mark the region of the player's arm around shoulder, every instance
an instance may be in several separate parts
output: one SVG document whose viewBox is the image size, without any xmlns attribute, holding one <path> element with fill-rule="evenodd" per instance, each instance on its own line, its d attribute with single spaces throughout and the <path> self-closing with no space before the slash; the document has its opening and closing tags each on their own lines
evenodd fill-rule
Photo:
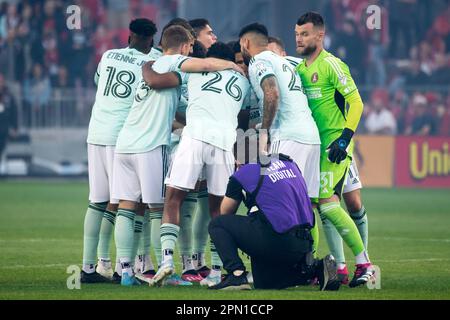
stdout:
<svg viewBox="0 0 450 320">
<path fill-rule="evenodd" d="M 181 78 L 178 72 L 174 72 L 160 73 L 156 72 L 152 67 L 155 61 L 149 61 L 142 66 L 142 74 L 143 78 L 147 85 L 154 89 L 162 89 L 173 88 L 178 87 L 181 83 Z"/>
<path fill-rule="evenodd" d="M 210 72 L 221 71 L 229 69 L 234 70 L 244 75 L 243 70 L 233 62 L 225 60 L 214 58 L 191 58 L 187 60 L 181 65 L 180 70 L 183 72 L 191 73 L 202 72 Z"/>
</svg>

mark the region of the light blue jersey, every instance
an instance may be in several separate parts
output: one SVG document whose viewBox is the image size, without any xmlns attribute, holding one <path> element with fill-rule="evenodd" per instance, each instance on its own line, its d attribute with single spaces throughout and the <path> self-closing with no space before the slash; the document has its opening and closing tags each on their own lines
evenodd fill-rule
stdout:
<svg viewBox="0 0 450 320">
<path fill-rule="evenodd" d="M 265 51 L 251 58 L 249 69 L 249 75 L 252 86 L 257 96 L 260 105 L 260 109 L 263 110 L 264 94 L 260 84 L 269 76 L 275 76 L 278 84 L 280 95 L 278 109 L 270 130 L 271 137 L 271 141 L 290 140 L 306 144 L 320 144 L 320 139 L 318 130 L 309 108 L 307 98 L 303 91 L 301 80 L 299 76 L 290 62 L 270 51 Z M 262 112 L 261 117 L 264 116 Z"/>
<path fill-rule="evenodd" d="M 214 72 L 195 73 L 189 74 L 188 87 L 189 102 L 186 114 L 186 125 L 183 131 L 183 135 L 210 144 L 227 151 L 231 151 L 236 140 L 236 129 L 238 124 L 237 117 L 239 112 L 243 107 L 243 102 L 249 91 L 250 85 L 247 79 L 237 72 L 229 70 Z"/>
<path fill-rule="evenodd" d="M 171 131 L 176 109 L 180 98 L 180 87 L 161 90 L 155 90 L 148 86 L 145 81 L 141 80 L 137 89 L 133 104 L 117 141 L 116 149 L 116 153 L 142 153 L 150 151 L 162 145 L 169 145 Z M 180 66 L 189 58 L 181 55 L 164 55 L 154 63 L 153 68 L 157 73 L 176 72 L 180 75 L 182 83 L 186 81 L 186 74 L 180 72 Z"/>
<path fill-rule="evenodd" d="M 88 133 L 87 142 L 91 144 L 116 146 L 116 140 L 128 114 L 129 110 L 132 105 L 138 82 L 142 75 L 142 67 L 147 61 L 152 60 L 152 55 L 142 53 L 134 49 L 126 48 L 109 50 L 104 53 L 98 66 L 96 74 L 94 79 L 97 85 L 97 91 L 94 105 L 92 110 Z"/>
</svg>

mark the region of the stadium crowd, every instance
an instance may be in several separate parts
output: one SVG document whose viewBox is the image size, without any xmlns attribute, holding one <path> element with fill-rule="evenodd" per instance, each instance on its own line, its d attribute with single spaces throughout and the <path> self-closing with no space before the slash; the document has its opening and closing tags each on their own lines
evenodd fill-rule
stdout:
<svg viewBox="0 0 450 320">
<path fill-rule="evenodd" d="M 341 1 L 324 1 L 323 12 L 328 25 L 326 47 L 349 65 L 361 91 L 365 104 L 365 109 L 359 133 L 374 134 L 385 134 L 450 135 L 450 3 L 444 0 L 435 1 L 433 6 L 422 0 L 365 1 L 353 0 Z M 55 96 L 64 96 L 66 91 L 75 89 L 78 93 L 86 88 L 94 89 L 93 75 L 103 52 L 111 48 L 124 47 L 127 42 L 127 23 L 131 17 L 145 16 L 157 22 L 161 15 L 170 18 L 176 16 L 177 0 L 133 0 L 129 1 L 107 0 L 21 0 L 0 3 L 0 72 L 9 84 L 16 84 L 15 98 L 23 97 L 21 126 L 30 127 L 32 110 L 45 109 Z M 371 4 L 380 5 L 382 14 L 381 29 L 370 30 L 366 27 L 365 10 Z M 73 3 L 81 8 L 81 29 L 69 30 L 66 25 L 66 8 Z"/>
</svg>

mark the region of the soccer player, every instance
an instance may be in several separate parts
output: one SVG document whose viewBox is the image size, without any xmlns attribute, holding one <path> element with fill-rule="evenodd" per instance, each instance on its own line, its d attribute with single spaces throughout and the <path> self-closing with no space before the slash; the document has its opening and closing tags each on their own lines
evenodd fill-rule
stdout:
<svg viewBox="0 0 450 320">
<path fill-rule="evenodd" d="M 135 19 L 130 24 L 129 48 L 109 50 L 103 54 L 95 76 L 97 87 L 96 99 L 92 111 L 87 138 L 88 148 L 89 183 L 89 199 L 90 203 L 85 216 L 84 229 L 83 264 L 81 276 L 81 282 L 86 283 L 103 282 L 112 276 L 112 271 L 110 257 L 110 245 L 117 207 L 117 200 L 110 197 L 112 182 L 112 171 L 115 145 L 119 133 L 131 107 L 142 65 L 151 59 L 151 49 L 153 41 L 153 37 L 157 30 L 155 24 L 147 19 Z M 96 272 L 95 264 L 97 259 L 97 246 L 98 250 L 100 271 L 104 276 Z"/>
<path fill-rule="evenodd" d="M 116 178 L 113 182 L 113 197 L 120 200 L 115 230 L 115 239 L 117 252 L 122 268 L 121 284 L 125 286 L 140 285 L 130 265 L 133 258 L 133 229 L 136 208 L 139 201 L 148 204 L 150 208 L 161 210 L 164 200 L 164 178 L 167 172 L 168 157 L 167 148 L 170 143 L 171 128 L 181 91 L 177 88 L 162 90 L 156 90 L 147 84 L 144 78 L 139 82 L 134 101 L 124 125 L 119 135 L 115 152 L 114 173 Z M 233 63 L 217 59 L 196 59 L 187 57 L 193 44 L 194 40 L 188 31 L 180 26 L 171 26 L 164 31 L 162 41 L 163 56 L 156 61 L 152 67 L 157 72 L 175 72 L 177 84 L 183 84 L 184 72 L 196 72 L 221 70 L 238 67 Z M 143 71 L 149 66 L 144 64 Z"/>
<path fill-rule="evenodd" d="M 250 60 L 249 67 L 249 75 L 252 86 L 256 93 L 262 112 L 262 120 L 261 129 L 270 131 L 271 153 L 282 153 L 291 156 L 299 167 L 306 181 L 310 198 L 318 197 L 320 179 L 319 175 L 320 143 L 319 133 L 307 103 L 306 97 L 302 91 L 300 78 L 288 61 L 268 50 L 268 33 L 265 26 L 257 23 L 244 27 L 240 33 L 241 50 L 245 59 Z M 267 152 L 268 135 L 260 132 L 260 151 Z"/>
<path fill-rule="evenodd" d="M 371 264 L 360 235 L 354 222 L 340 205 L 340 200 L 342 189 L 351 160 L 353 149 L 352 137 L 358 125 L 364 105 L 346 64 L 323 49 L 323 42 L 325 31 L 323 19 L 318 13 L 308 12 L 299 18 L 295 27 L 297 51 L 304 59 L 297 69 L 303 83 L 314 118 L 319 128 L 322 144 L 320 161 L 321 181 L 319 200 L 319 209 L 328 243 L 333 255 L 337 253 L 329 232 L 335 227 L 355 256 L 356 260 L 356 270 L 349 287 L 354 287 L 366 283 L 374 274 Z"/>
<path fill-rule="evenodd" d="M 153 280 L 155 285 L 160 285 L 166 277 L 174 272 L 173 251 L 179 231 L 180 208 L 189 190 L 193 190 L 204 167 L 208 184 L 209 204 L 211 218 L 219 215 L 220 204 L 224 195 L 227 182 L 234 169 L 234 159 L 232 151 L 236 138 L 237 117 L 250 86 L 247 79 L 239 73 L 227 70 L 219 72 L 190 74 L 188 84 L 189 104 L 186 116 L 186 126 L 183 131 L 182 138 L 166 180 L 167 190 L 164 208 L 163 223 L 161 227 L 161 239 L 163 254 L 163 262 Z M 212 261 L 212 269 L 205 281 L 208 286 L 220 282 L 222 262 L 216 252 L 213 243 L 211 243 Z M 234 61 L 234 53 L 226 44 L 216 43 L 209 50 L 207 56 L 224 59 L 230 62 Z M 173 80 L 167 82 L 166 86 L 172 86 L 178 84 Z"/>
<path fill-rule="evenodd" d="M 294 68 L 298 66 L 297 65 L 301 63 L 302 59 L 300 58 L 295 57 L 291 56 L 288 56 L 286 52 L 284 43 L 281 39 L 277 37 L 269 36 L 268 41 L 268 49 L 280 56 L 285 58 L 285 59 L 289 61 Z"/>
<path fill-rule="evenodd" d="M 194 19 L 189 21 L 189 23 L 195 31 L 197 36 L 197 40 L 201 42 L 205 47 L 208 51 L 213 44 L 217 42 L 217 37 L 214 33 L 212 29 L 208 20 L 201 18 L 197 19 Z"/>
<path fill-rule="evenodd" d="M 361 194 L 362 184 L 356 164 L 355 159 L 352 159 L 350 164 L 346 182 L 343 189 L 343 197 L 347 210 L 357 227 L 363 241 L 366 251 L 368 251 L 368 222 L 367 213 L 362 201 Z M 347 265 L 345 263 L 345 255 L 344 255 L 342 239 L 336 229 L 329 233 L 333 243 L 336 243 L 336 255 L 341 261 L 338 265 L 338 276 L 343 284 L 349 284 Z"/>
</svg>

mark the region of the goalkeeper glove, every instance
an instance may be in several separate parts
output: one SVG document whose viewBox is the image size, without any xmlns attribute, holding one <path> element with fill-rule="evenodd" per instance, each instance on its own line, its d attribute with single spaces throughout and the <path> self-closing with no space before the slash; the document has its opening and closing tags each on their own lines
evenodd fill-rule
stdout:
<svg viewBox="0 0 450 320">
<path fill-rule="evenodd" d="M 352 137 L 354 133 L 353 131 L 345 127 L 341 135 L 341 136 L 331 143 L 327 149 L 328 153 L 328 159 L 333 163 L 340 164 L 340 162 L 346 159 L 347 155 L 347 149 L 350 143 Z"/>
</svg>

